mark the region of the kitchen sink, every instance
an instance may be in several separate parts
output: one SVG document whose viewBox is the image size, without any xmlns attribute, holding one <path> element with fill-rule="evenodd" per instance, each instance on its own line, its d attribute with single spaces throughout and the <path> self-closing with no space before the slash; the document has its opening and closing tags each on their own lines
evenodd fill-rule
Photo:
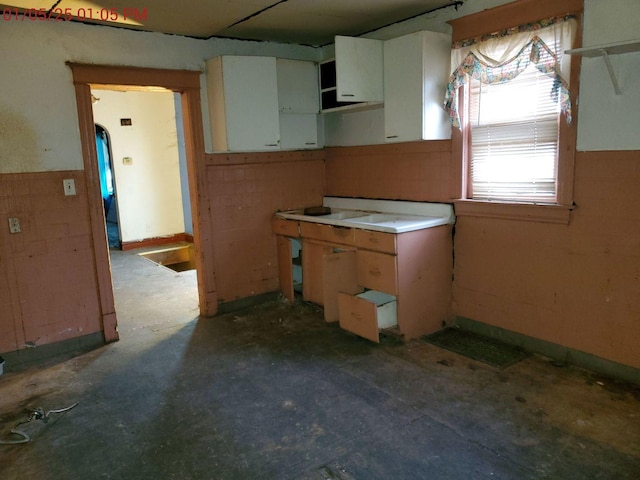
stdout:
<svg viewBox="0 0 640 480">
<path fill-rule="evenodd" d="M 442 217 L 423 216 L 396 214 L 377 213 L 360 217 L 353 217 L 348 220 L 354 223 L 376 225 L 394 227 L 404 227 L 412 225 L 418 225 L 427 227 L 434 223 L 442 224 Z"/>
</svg>

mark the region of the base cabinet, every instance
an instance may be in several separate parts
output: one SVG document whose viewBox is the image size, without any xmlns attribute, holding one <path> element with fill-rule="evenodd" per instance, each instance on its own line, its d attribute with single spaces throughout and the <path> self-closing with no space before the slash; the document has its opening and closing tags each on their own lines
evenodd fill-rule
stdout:
<svg viewBox="0 0 640 480">
<path fill-rule="evenodd" d="M 338 322 L 342 328 L 375 342 L 379 342 L 379 331 L 392 327 L 406 339 L 414 338 L 440 330 L 450 319 L 451 277 L 453 268 L 452 225 L 447 225 L 396 234 L 367 231 L 359 229 L 332 226 L 310 222 L 288 222 L 273 220 L 273 230 L 278 238 L 280 279 L 282 294 L 293 300 L 293 276 L 291 238 L 299 237 L 302 246 L 300 255 L 302 259 L 302 292 L 304 300 L 323 306 L 326 322 Z"/>
</svg>

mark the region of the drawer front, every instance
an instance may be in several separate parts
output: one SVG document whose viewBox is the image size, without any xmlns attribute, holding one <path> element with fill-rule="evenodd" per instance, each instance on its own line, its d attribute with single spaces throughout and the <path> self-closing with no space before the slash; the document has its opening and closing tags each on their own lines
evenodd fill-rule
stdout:
<svg viewBox="0 0 640 480">
<path fill-rule="evenodd" d="M 377 343 L 379 343 L 379 332 L 377 316 L 377 308 L 375 303 L 360 298 L 355 296 L 340 292 L 338 298 L 339 323 L 341 328 L 362 337 Z"/>
<path fill-rule="evenodd" d="M 273 233 L 290 237 L 299 237 L 299 222 L 294 220 L 288 220 L 274 217 L 272 221 L 272 229 Z"/>
<path fill-rule="evenodd" d="M 375 231 L 363 230 L 355 230 L 355 245 L 358 247 L 367 249 L 377 251 L 395 254 L 397 252 L 396 247 L 396 234 Z"/>
<path fill-rule="evenodd" d="M 353 246 L 355 242 L 354 239 L 354 229 L 347 227 L 335 226 L 310 222 L 300 222 L 300 233 L 302 237 L 334 243 Z"/>
<path fill-rule="evenodd" d="M 364 250 L 357 250 L 357 276 L 358 284 L 364 287 L 372 290 L 376 290 L 393 295 L 398 295 L 397 278 L 397 265 L 396 256 L 382 253 Z"/>
</svg>

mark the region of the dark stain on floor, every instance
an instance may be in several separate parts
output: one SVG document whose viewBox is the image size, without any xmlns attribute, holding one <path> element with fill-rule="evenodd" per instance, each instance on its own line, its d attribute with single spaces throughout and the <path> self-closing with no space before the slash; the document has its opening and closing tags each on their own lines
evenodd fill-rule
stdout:
<svg viewBox="0 0 640 480">
<path fill-rule="evenodd" d="M 34 403 L 47 409 L 81 403 L 41 430 L 29 445 L 0 446 L 0 479 L 42 478 L 181 479 L 373 480 L 378 479 L 640 479 L 640 404 L 635 386 L 598 377 L 589 372 L 569 366 L 557 369 L 545 358 L 534 355 L 502 370 L 419 340 L 376 345 L 324 322 L 320 308 L 304 303 L 271 302 L 236 313 L 190 320 L 191 307 L 162 306 L 150 317 L 150 306 L 128 297 L 131 288 L 116 288 L 117 301 L 128 306 L 121 318 L 121 341 L 56 364 L 0 376 L 0 437 L 7 434 L 13 420 Z M 182 298 L 176 286 L 169 297 Z M 134 325 L 135 318 L 147 319 Z"/>
</svg>

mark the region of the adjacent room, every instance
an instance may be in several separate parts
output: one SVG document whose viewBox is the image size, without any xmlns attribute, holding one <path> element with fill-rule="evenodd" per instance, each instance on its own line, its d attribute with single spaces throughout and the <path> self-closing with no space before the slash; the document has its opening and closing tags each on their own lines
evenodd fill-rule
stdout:
<svg viewBox="0 0 640 480">
<path fill-rule="evenodd" d="M 170 2 L 6 1 L 2 3 L 3 72 L 0 76 L 0 276 L 0 478 L 344 479 L 635 479 L 640 477 L 640 216 L 640 138 L 638 128 L 640 105 L 640 3 L 636 0 L 214 0 L 177 6 Z"/>
</svg>

